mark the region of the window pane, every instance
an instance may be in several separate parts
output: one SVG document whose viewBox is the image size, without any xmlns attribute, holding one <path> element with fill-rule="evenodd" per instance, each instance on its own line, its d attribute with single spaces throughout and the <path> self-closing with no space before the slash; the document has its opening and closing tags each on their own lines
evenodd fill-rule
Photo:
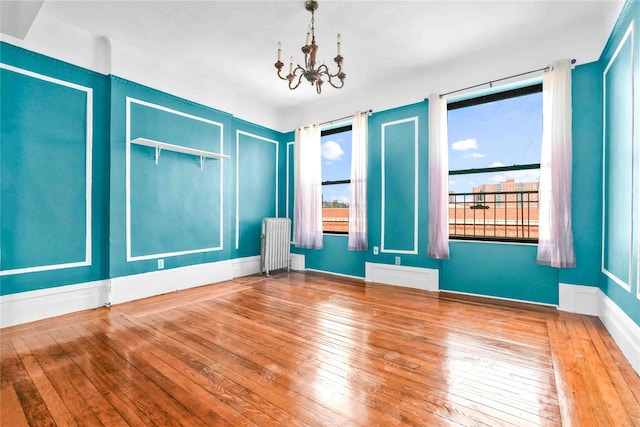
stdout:
<svg viewBox="0 0 640 427">
<path fill-rule="evenodd" d="M 540 163 L 542 132 L 542 96 L 540 92 L 451 110 L 448 114 L 449 150 L 449 171 Z M 538 195 L 539 169 L 520 170 L 486 173 L 475 173 L 449 176 L 449 196 L 450 236 L 485 239 L 521 239 L 535 241 L 538 237 Z"/>
<path fill-rule="evenodd" d="M 348 232 L 349 205 L 350 197 L 350 184 L 337 184 L 333 185 L 323 185 L 323 231 L 328 232 Z"/>
<path fill-rule="evenodd" d="M 322 148 L 322 181 L 349 181 L 351 164 L 351 144 L 352 130 L 322 136 L 321 140 Z M 323 198 L 323 232 L 348 233 L 348 225 L 350 194 L 350 183 L 344 184 L 326 184 L 322 186 Z"/>
<path fill-rule="evenodd" d="M 542 132 L 542 93 L 532 94 L 448 111 L 449 157 L 449 170 L 456 170 L 521 164 L 540 163 Z"/>
<path fill-rule="evenodd" d="M 349 131 L 323 136 L 321 137 L 322 151 L 322 181 L 350 180 L 351 154 L 351 143 L 352 133 L 350 129 Z"/>
</svg>

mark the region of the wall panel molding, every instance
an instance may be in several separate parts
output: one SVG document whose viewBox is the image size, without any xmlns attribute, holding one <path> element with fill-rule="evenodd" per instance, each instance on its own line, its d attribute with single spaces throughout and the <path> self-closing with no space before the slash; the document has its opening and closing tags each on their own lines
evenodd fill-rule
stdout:
<svg viewBox="0 0 640 427">
<path fill-rule="evenodd" d="M 275 148 L 274 163 L 275 161 L 275 199 L 274 203 L 275 215 L 277 218 L 279 215 L 278 208 L 279 202 L 278 198 L 279 176 L 279 169 L 278 165 L 279 155 L 279 144 L 277 141 L 244 131 L 236 130 L 236 187 L 235 195 L 236 199 L 235 226 L 235 250 L 239 249 L 240 237 L 240 210 L 239 206 L 240 198 L 240 145 L 240 136 L 243 135 L 252 139 L 272 144 L 274 144 Z M 265 162 L 269 160 L 266 158 Z"/>
<path fill-rule="evenodd" d="M 285 205 L 285 217 L 291 219 L 292 224 L 291 241 L 290 243 L 293 244 L 293 211 L 291 217 L 289 213 L 293 205 L 294 201 L 290 199 L 294 196 L 294 192 L 290 190 L 290 186 L 294 184 L 290 179 L 291 172 L 293 168 L 294 160 L 290 158 L 290 149 L 295 156 L 294 147 L 295 142 L 291 141 L 286 143 L 286 167 L 285 171 L 286 175 Z"/>
<path fill-rule="evenodd" d="M 211 125 L 218 128 L 220 144 L 219 154 L 224 154 L 223 124 L 218 122 L 200 117 L 146 101 L 127 96 L 125 102 L 126 102 L 125 137 L 126 141 L 125 156 L 125 193 L 126 202 L 125 206 L 126 226 L 126 258 L 127 262 L 160 258 L 182 255 L 215 251 L 223 250 L 224 243 L 224 159 L 216 160 L 220 162 L 220 174 L 219 178 L 220 182 L 219 195 L 220 200 L 219 217 L 219 245 L 215 246 L 185 250 L 171 251 L 134 256 L 132 254 L 131 217 L 131 129 L 132 122 L 131 117 L 131 105 L 135 104 Z"/>
<path fill-rule="evenodd" d="M 419 182 L 418 177 L 419 173 L 418 164 L 419 164 L 418 149 L 419 144 L 418 137 L 418 116 L 387 122 L 381 124 L 381 237 L 380 252 L 385 253 L 408 254 L 418 254 L 418 204 Z M 387 199 L 387 194 L 385 181 L 387 172 L 385 166 L 385 160 L 386 152 L 394 148 L 386 146 L 386 132 L 387 128 L 398 125 L 414 122 L 414 130 L 413 159 L 407 159 L 408 163 L 413 160 L 415 174 L 413 184 L 414 188 L 413 195 L 413 209 L 414 213 L 413 226 L 413 241 L 411 249 L 402 249 L 389 247 L 387 242 L 385 242 L 385 222 L 387 213 L 385 206 Z M 411 207 L 406 208 L 411 210 Z"/>
<path fill-rule="evenodd" d="M 84 259 L 80 260 L 54 264 L 0 270 L 0 276 L 62 269 L 88 266 L 92 265 L 92 170 L 93 128 L 93 89 L 85 86 L 37 73 L 7 64 L 0 63 L 0 69 L 9 71 L 60 86 L 83 92 L 86 98 L 85 107 L 85 170 L 85 210 L 84 214 L 85 230 L 85 237 L 84 242 L 85 250 Z"/>
<path fill-rule="evenodd" d="M 603 72 L 603 171 L 602 194 L 603 199 L 602 218 L 602 250 L 601 269 L 604 274 L 615 283 L 630 292 L 634 275 L 633 270 L 634 237 L 638 231 L 633 221 L 634 199 L 633 201 L 634 187 L 634 129 L 634 72 L 633 67 L 635 54 L 634 43 L 634 22 L 632 21 L 610 59 Z M 630 58 L 625 58 L 630 61 L 628 93 L 630 97 L 631 109 L 623 108 L 625 114 L 630 112 L 629 128 L 624 130 L 623 135 L 615 141 L 610 141 L 609 129 L 616 129 L 608 123 L 608 88 L 616 100 L 615 105 L 624 101 L 621 93 L 616 92 L 617 87 L 613 88 L 608 87 L 608 75 L 620 57 L 620 53 L 628 42 L 630 45 Z M 608 247 L 621 248 L 626 245 L 627 254 L 625 262 L 629 264 L 624 273 L 624 277 L 620 277 L 622 273 L 619 268 L 609 263 Z M 628 229 L 617 233 L 619 237 L 628 238 L 629 242 L 625 245 L 621 242 L 611 242 L 609 234 L 609 221 L 616 222 L 629 215 Z M 631 190 L 628 194 L 623 187 L 607 193 L 609 184 L 608 179 L 617 178 L 626 173 L 630 175 L 628 184 Z M 615 149 L 621 149 L 616 145 L 629 144 L 629 152 L 618 153 L 617 158 L 628 161 L 628 169 L 622 164 L 617 164 L 608 169 L 608 162 L 610 157 L 616 158 L 611 152 L 616 143 Z M 617 206 L 612 206 L 609 193 L 623 197 L 629 197 L 629 204 L 628 209 L 621 209 Z M 618 263 L 623 257 L 616 253 L 612 258 Z M 607 210 L 614 209 L 619 213 L 615 215 Z M 624 120 L 623 116 L 614 118 Z"/>
</svg>

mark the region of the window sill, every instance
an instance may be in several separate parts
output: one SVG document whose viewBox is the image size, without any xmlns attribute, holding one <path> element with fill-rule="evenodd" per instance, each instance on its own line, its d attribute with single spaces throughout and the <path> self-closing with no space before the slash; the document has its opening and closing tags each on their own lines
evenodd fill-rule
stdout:
<svg viewBox="0 0 640 427">
<path fill-rule="evenodd" d="M 499 240 L 490 239 L 472 238 L 468 238 L 452 237 L 448 239 L 451 242 L 464 242 L 486 244 L 488 243 L 493 244 L 500 244 L 526 246 L 538 246 L 538 241 L 524 240 L 513 240 L 509 239 Z"/>
</svg>

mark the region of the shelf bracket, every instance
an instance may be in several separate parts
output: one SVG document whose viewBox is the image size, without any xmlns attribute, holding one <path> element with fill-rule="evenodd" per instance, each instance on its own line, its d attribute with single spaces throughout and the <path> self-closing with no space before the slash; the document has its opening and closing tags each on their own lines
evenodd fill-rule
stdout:
<svg viewBox="0 0 640 427">
<path fill-rule="evenodd" d="M 201 155 L 200 158 L 200 168 L 202 172 L 204 164 L 206 158 L 205 156 Z"/>
<path fill-rule="evenodd" d="M 158 165 L 158 161 L 160 156 L 161 148 L 158 146 L 156 146 L 155 149 L 155 164 Z"/>
</svg>

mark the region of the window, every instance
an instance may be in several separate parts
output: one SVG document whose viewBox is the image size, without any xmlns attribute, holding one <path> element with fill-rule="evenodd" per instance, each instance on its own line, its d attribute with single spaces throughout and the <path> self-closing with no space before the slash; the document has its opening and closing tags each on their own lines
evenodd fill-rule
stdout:
<svg viewBox="0 0 640 427">
<path fill-rule="evenodd" d="M 542 84 L 522 88 L 456 102 L 448 103 L 449 165 L 449 235 L 451 239 L 531 242 L 538 242 L 538 189 L 542 134 Z"/>
<path fill-rule="evenodd" d="M 350 182 L 352 125 L 321 131 L 322 174 L 323 224 L 323 233 L 348 234 L 349 224 Z"/>
</svg>

